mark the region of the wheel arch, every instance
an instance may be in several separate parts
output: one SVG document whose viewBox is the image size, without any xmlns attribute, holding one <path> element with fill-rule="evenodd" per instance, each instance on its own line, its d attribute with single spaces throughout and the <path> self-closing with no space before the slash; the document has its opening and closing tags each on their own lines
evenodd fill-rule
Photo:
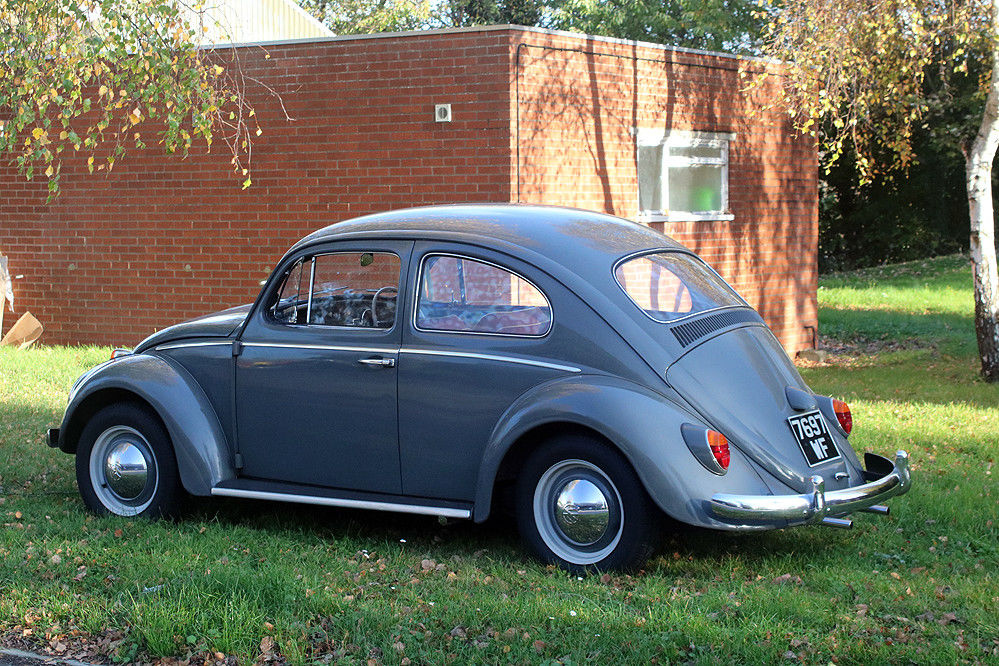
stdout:
<svg viewBox="0 0 999 666">
<path fill-rule="evenodd" d="M 182 484 L 189 493 L 196 495 L 209 495 L 212 487 L 235 476 L 232 451 L 212 406 L 201 387 L 184 368 L 164 357 L 147 354 L 136 354 L 99 367 L 83 379 L 72 395 L 60 428 L 59 448 L 66 453 L 75 453 L 82 432 L 88 420 L 102 408 L 120 402 L 134 402 L 150 410 L 160 421 L 169 435 L 177 462 Z"/>
<path fill-rule="evenodd" d="M 533 450 L 541 443 L 555 436 L 575 434 L 596 440 L 621 454 L 636 472 L 654 502 L 662 508 L 660 483 L 650 483 L 652 475 L 643 472 L 649 455 L 653 454 L 653 445 L 640 429 L 631 428 L 627 422 L 628 404 L 637 399 L 653 400 L 669 408 L 670 403 L 660 395 L 621 379 L 604 376 L 563 378 L 534 388 L 516 400 L 499 420 L 485 449 L 478 474 L 473 518 L 477 522 L 483 522 L 490 515 L 498 486 L 509 481 Z"/>
<path fill-rule="evenodd" d="M 75 455 L 80 437 L 88 421 L 103 408 L 111 404 L 127 402 L 135 403 L 147 409 L 159 419 L 162 424 L 162 419 L 150 403 L 137 393 L 128 389 L 116 387 L 109 387 L 87 393 L 71 412 L 68 411 L 60 430 L 60 450 Z"/>
<path fill-rule="evenodd" d="M 699 463 L 684 443 L 680 430 L 684 423 L 704 424 L 701 418 L 661 393 L 617 377 L 603 376 L 579 376 L 558 380 L 536 387 L 519 398 L 499 420 L 484 451 L 477 480 L 473 519 L 480 523 L 490 516 L 497 484 L 509 479 L 528 454 L 544 437 L 567 432 L 584 434 L 600 439 L 622 455 L 634 471 L 654 504 L 671 518 L 685 523 L 707 527 L 726 527 L 710 514 L 708 500 L 717 490 L 756 493 L 768 492 L 750 463 L 736 448 L 732 449 L 733 463 L 725 477 L 717 477 Z"/>
<path fill-rule="evenodd" d="M 506 450 L 497 466 L 490 501 L 493 505 L 498 495 L 496 489 L 515 480 L 516 475 L 532 452 L 545 442 L 557 437 L 572 436 L 585 437 L 598 442 L 622 454 L 621 450 L 605 435 L 592 427 L 570 420 L 553 420 L 538 424 L 519 435 Z"/>
</svg>

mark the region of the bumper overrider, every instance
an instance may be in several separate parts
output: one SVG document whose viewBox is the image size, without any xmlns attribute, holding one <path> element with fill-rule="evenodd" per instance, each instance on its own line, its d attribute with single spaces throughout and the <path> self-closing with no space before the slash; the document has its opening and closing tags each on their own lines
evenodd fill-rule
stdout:
<svg viewBox="0 0 999 666">
<path fill-rule="evenodd" d="M 879 504 L 888 498 L 906 493 L 911 486 L 908 454 L 900 449 L 896 452 L 894 464 L 886 458 L 869 453 L 865 454 L 864 484 L 838 490 L 826 492 L 824 479 L 817 475 L 811 477 L 812 490 L 808 493 L 793 495 L 737 495 L 721 493 L 713 495 L 709 503 L 713 514 L 727 522 L 745 521 L 747 527 L 770 523 L 776 526 L 790 526 L 808 524 L 823 524 L 847 528 L 851 526 L 850 521 L 837 518 L 858 511 L 888 514 L 888 508 Z"/>
</svg>

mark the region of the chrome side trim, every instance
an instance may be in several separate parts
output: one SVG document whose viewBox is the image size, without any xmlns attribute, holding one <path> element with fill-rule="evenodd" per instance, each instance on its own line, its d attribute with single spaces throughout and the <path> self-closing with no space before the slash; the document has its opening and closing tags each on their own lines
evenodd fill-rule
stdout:
<svg viewBox="0 0 999 666">
<path fill-rule="evenodd" d="M 466 519 L 471 517 L 471 510 L 374 501 L 333 498 L 272 492 L 222 488 L 212 488 L 211 492 L 212 496 L 220 496 L 277 501 L 314 505 L 388 511 L 402 513 L 440 516 L 450 518 Z"/>
<path fill-rule="evenodd" d="M 224 342 L 198 342 L 176 343 L 169 343 L 161 345 L 155 347 L 155 350 L 160 351 L 183 348 L 218 346 L 232 346 L 232 340 L 228 340 Z"/>
<path fill-rule="evenodd" d="M 539 367 L 573 373 L 580 373 L 581 369 L 576 367 L 515 357 L 466 352 L 422 349 L 409 347 L 400 348 L 401 353 L 450 357 L 467 358 L 512 363 Z"/>
<path fill-rule="evenodd" d="M 811 477 L 812 491 L 804 494 L 780 495 L 735 495 L 720 493 L 713 495 L 709 502 L 712 512 L 721 519 L 775 522 L 782 526 L 785 521 L 787 526 L 822 523 L 826 517 L 841 517 L 854 512 L 873 508 L 873 512 L 881 513 L 880 502 L 894 496 L 906 493 L 911 487 L 908 453 L 899 449 L 896 453 L 894 466 L 891 471 L 876 480 L 865 484 L 826 493 L 824 479 L 817 475 Z M 886 465 L 890 464 L 886 459 L 881 459 Z"/>
<path fill-rule="evenodd" d="M 261 342 L 245 342 L 244 347 L 261 347 L 295 349 L 305 349 L 367 353 L 388 354 L 396 354 L 401 350 L 386 348 L 331 345 L 305 344 L 275 343 Z"/>
</svg>

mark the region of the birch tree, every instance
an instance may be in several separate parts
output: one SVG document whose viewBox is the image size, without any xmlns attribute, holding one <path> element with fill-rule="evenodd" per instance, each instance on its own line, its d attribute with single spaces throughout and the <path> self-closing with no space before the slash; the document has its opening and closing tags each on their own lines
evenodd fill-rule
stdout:
<svg viewBox="0 0 999 666">
<path fill-rule="evenodd" d="M 959 77 L 976 76 L 982 117 L 976 134 L 956 137 L 965 158 L 970 227 L 970 252 L 974 278 L 975 322 L 982 376 L 989 382 L 999 381 L 999 277 L 997 271 L 992 184 L 992 168 L 999 143 L 999 0 L 762 0 L 760 15 L 765 21 L 763 53 L 784 62 L 782 95 L 778 103 L 785 106 L 799 129 L 817 136 L 826 165 L 835 162 L 849 144 L 855 151 L 859 179 L 862 183 L 898 169 L 904 170 L 913 160 L 912 134 L 929 110 L 928 74 L 945 85 Z"/>
</svg>

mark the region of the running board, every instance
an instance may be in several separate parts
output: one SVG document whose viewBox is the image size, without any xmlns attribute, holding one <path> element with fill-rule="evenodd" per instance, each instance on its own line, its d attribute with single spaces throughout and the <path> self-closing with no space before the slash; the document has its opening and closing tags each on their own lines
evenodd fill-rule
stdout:
<svg viewBox="0 0 999 666">
<path fill-rule="evenodd" d="M 212 496 L 217 496 L 276 501 L 334 507 L 386 511 L 413 514 L 438 516 L 448 518 L 467 519 L 471 517 L 471 510 L 465 509 L 382 501 L 329 497 L 291 493 L 285 493 L 224 487 L 216 487 L 211 490 Z"/>
</svg>

